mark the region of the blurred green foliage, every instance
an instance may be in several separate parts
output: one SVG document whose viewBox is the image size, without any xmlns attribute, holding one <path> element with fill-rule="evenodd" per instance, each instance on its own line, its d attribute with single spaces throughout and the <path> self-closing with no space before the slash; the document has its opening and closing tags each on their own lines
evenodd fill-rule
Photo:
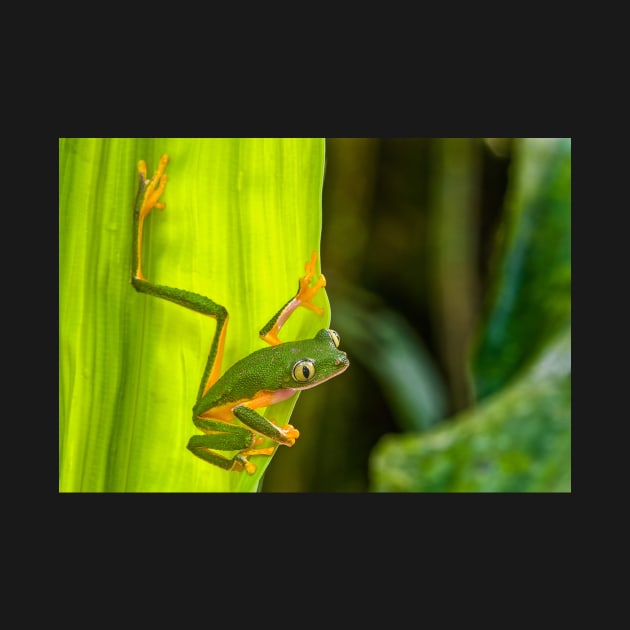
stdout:
<svg viewBox="0 0 630 630">
<path fill-rule="evenodd" d="M 509 193 L 501 243 L 496 256 L 496 272 L 489 302 L 489 314 L 484 324 L 480 343 L 473 360 L 473 371 L 477 396 L 481 398 L 500 389 L 560 330 L 570 326 L 571 304 L 571 223 L 570 200 L 571 165 L 569 140 L 528 139 L 520 143 L 512 169 L 512 183 Z"/>
<path fill-rule="evenodd" d="M 352 364 L 345 374 L 300 398 L 291 421 L 302 433 L 294 447 L 279 451 L 266 474 L 262 491 L 571 491 L 571 389 L 570 384 L 571 240 L 571 144 L 569 139 L 327 139 L 323 205 L 322 268 L 327 277 L 333 322 Z"/>
<path fill-rule="evenodd" d="M 402 436 L 385 436 L 379 443 L 372 456 L 372 488 L 381 491 L 429 491 L 433 492 L 458 491 L 512 492 L 533 491 L 571 491 L 571 426 L 570 335 L 567 331 L 545 350 L 539 360 L 528 373 L 469 411 L 459 414 L 456 419 L 444 423 L 437 429 L 423 435 L 409 433 Z"/>
</svg>

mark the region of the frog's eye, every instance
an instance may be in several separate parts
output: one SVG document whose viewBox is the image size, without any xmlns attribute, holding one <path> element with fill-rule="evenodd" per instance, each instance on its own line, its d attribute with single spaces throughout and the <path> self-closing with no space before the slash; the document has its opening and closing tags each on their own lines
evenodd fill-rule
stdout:
<svg viewBox="0 0 630 630">
<path fill-rule="evenodd" d="M 340 344 L 340 335 L 335 331 L 331 329 L 328 329 L 328 332 L 335 346 L 338 348 Z"/>
<path fill-rule="evenodd" d="M 292 370 L 292 375 L 294 380 L 300 382 L 307 382 L 311 380 L 315 375 L 315 366 L 313 361 L 309 359 L 304 359 L 297 362 L 294 366 Z"/>
</svg>

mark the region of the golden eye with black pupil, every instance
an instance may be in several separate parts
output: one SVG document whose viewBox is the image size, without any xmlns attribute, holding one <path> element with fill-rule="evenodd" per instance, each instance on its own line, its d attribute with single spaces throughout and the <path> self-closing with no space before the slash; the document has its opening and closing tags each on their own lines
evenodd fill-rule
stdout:
<svg viewBox="0 0 630 630">
<path fill-rule="evenodd" d="M 327 329 L 330 336 L 333 341 L 334 345 L 338 348 L 340 344 L 340 335 L 335 331 L 331 329 Z"/>
<path fill-rule="evenodd" d="M 297 361 L 292 370 L 292 374 L 295 381 L 302 382 L 307 382 L 311 380 L 315 375 L 315 370 L 314 361 L 307 359 Z"/>
</svg>

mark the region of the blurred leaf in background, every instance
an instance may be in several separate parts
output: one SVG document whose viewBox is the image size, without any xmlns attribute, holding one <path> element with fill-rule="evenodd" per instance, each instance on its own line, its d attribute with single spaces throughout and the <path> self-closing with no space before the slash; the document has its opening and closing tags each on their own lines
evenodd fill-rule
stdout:
<svg viewBox="0 0 630 630">
<path fill-rule="evenodd" d="M 538 361 L 522 376 L 468 411 L 463 412 L 434 430 L 424 434 L 390 435 L 383 437 L 373 452 L 371 472 L 373 488 L 378 491 L 423 492 L 569 492 L 571 488 L 571 367 L 570 334 L 567 330 L 545 348 Z"/>
<path fill-rule="evenodd" d="M 153 282 L 201 293 L 226 307 L 230 314 L 223 369 L 264 345 L 257 332 L 295 292 L 297 283 L 313 250 L 319 251 L 324 144 L 323 139 L 59 139 L 59 490 L 63 492 L 90 491 L 256 491 L 270 457 L 252 458 L 259 468 L 254 476 L 223 471 L 193 456 L 186 448 L 189 437 L 198 432 L 192 422 L 192 410 L 215 327 L 214 320 L 162 300 L 136 293 L 130 284 L 133 204 L 137 186 L 137 161 L 145 159 L 152 174 L 162 153 L 170 154 L 164 212 L 153 212 L 145 224 L 143 272 Z M 283 339 L 309 338 L 328 324 L 331 314 L 324 290 L 315 299 L 326 310 L 321 319 L 301 308 L 283 328 Z M 295 397 L 264 411 L 284 426 L 296 402 Z"/>
<path fill-rule="evenodd" d="M 507 215 L 501 231 L 495 257 L 496 267 L 494 285 L 488 299 L 488 315 L 484 323 L 472 364 L 474 384 L 477 399 L 497 391 L 537 356 L 543 347 L 559 332 L 570 326 L 571 308 L 571 139 L 524 139 L 519 142 L 511 173 L 512 183 L 507 200 Z"/>
<path fill-rule="evenodd" d="M 353 350 L 353 357 L 361 363 L 379 385 L 401 429 L 412 431 L 427 429 L 443 418 L 446 411 L 446 394 L 443 381 L 420 337 L 403 315 L 381 304 L 375 295 L 355 290 L 351 295 L 351 299 L 337 298 L 335 322 L 344 333 L 344 340 Z"/>
<path fill-rule="evenodd" d="M 372 489 L 383 491 L 571 491 L 571 348 L 570 325 L 571 293 L 571 145 L 569 139 L 525 139 L 517 142 L 516 157 L 511 169 L 506 219 L 499 234 L 501 240 L 495 260 L 494 284 L 489 295 L 489 309 L 472 361 L 472 374 L 477 402 L 470 408 L 430 432 L 384 437 L 374 450 L 371 461 Z"/>
</svg>

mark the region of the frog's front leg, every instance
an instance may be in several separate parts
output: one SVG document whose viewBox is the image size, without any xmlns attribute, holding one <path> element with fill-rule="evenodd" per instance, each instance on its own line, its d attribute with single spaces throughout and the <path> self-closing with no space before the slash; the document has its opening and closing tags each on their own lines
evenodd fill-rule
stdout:
<svg viewBox="0 0 630 630">
<path fill-rule="evenodd" d="M 288 446 L 292 446 L 300 435 L 298 430 L 293 427 L 292 425 L 288 424 L 281 428 L 251 408 L 245 405 L 241 405 L 233 408 L 233 413 L 241 422 L 255 431 L 273 440 L 278 443 Z"/>
<path fill-rule="evenodd" d="M 299 306 L 305 307 L 321 316 L 324 310 L 312 303 L 312 299 L 322 287 L 326 286 L 326 280 L 324 275 L 320 274 L 319 278 L 311 285 L 311 282 L 315 275 L 315 267 L 317 259 L 317 252 L 313 250 L 310 260 L 305 263 L 305 275 L 299 279 L 299 285 L 297 294 L 283 306 L 259 332 L 260 338 L 272 345 L 278 345 L 282 343 L 278 336 L 279 331 L 290 316 Z"/>
</svg>

